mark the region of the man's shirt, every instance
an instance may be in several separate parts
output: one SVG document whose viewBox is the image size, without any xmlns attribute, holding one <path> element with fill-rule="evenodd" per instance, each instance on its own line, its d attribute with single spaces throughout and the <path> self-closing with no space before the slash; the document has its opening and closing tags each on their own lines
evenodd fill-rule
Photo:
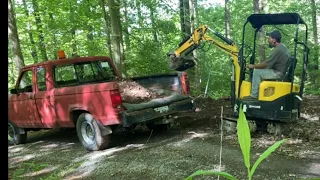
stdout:
<svg viewBox="0 0 320 180">
<path fill-rule="evenodd" d="M 269 57 L 266 61 L 267 67 L 265 68 L 269 69 L 273 69 L 273 71 L 277 74 L 281 76 L 283 76 L 286 70 L 286 67 L 287 61 L 290 55 L 288 54 L 290 54 L 288 48 L 283 44 L 281 43 L 272 50 Z"/>
</svg>

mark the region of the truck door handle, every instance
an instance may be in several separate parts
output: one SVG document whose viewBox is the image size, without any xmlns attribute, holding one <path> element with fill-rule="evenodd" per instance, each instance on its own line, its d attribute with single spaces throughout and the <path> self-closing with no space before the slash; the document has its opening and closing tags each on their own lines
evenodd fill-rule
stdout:
<svg viewBox="0 0 320 180">
<path fill-rule="evenodd" d="M 33 99 L 33 95 L 28 95 L 28 99 Z"/>
</svg>

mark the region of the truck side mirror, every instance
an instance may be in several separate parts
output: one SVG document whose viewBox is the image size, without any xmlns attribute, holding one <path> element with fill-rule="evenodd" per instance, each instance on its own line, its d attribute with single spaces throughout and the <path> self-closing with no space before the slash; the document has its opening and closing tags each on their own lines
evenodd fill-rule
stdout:
<svg viewBox="0 0 320 180">
<path fill-rule="evenodd" d="M 10 94 L 18 94 L 18 93 L 17 89 L 10 89 Z"/>
</svg>

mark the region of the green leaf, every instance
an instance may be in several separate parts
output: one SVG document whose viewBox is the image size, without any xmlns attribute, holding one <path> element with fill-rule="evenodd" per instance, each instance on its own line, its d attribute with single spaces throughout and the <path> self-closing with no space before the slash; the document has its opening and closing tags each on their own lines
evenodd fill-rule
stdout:
<svg viewBox="0 0 320 180">
<path fill-rule="evenodd" d="M 250 172 L 250 177 L 252 177 L 256 169 L 261 162 L 265 159 L 280 146 L 286 139 L 284 139 L 282 140 L 277 142 L 271 146 L 262 154 L 260 156 L 257 160 L 252 167 L 251 171 Z"/>
<path fill-rule="evenodd" d="M 228 173 L 224 172 L 214 171 L 207 171 L 199 170 L 197 171 L 185 179 L 186 180 L 192 180 L 193 177 L 201 175 L 218 175 L 226 178 L 232 180 L 236 180 L 238 179 L 234 177 Z"/>
<path fill-rule="evenodd" d="M 245 166 L 246 166 L 248 170 L 250 167 L 250 154 L 251 140 L 251 136 L 249 127 L 244 113 L 242 109 L 242 105 L 240 105 L 240 109 L 239 116 L 237 123 L 237 129 L 238 139 L 242 152 L 244 159 Z"/>
</svg>

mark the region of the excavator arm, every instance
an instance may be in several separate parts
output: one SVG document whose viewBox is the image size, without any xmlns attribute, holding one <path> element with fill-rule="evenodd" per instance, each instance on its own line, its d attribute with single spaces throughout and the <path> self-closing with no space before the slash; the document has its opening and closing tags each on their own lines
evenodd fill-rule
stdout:
<svg viewBox="0 0 320 180">
<path fill-rule="evenodd" d="M 231 40 L 222 36 L 222 35 L 215 31 L 211 29 L 206 25 L 202 25 L 193 32 L 191 36 L 182 41 L 176 49 L 167 54 L 170 58 L 170 62 L 169 67 L 172 69 L 179 71 L 183 71 L 194 66 L 197 63 L 194 57 L 189 55 L 192 51 L 200 47 L 201 41 L 209 42 L 219 49 L 231 56 L 234 69 L 232 76 L 232 80 L 234 83 L 234 93 L 236 98 L 238 98 L 239 92 L 240 66 L 238 60 L 238 55 L 239 51 L 234 42 Z M 208 30 L 210 31 L 219 38 L 224 42 L 222 42 L 217 40 L 206 34 Z"/>
</svg>

